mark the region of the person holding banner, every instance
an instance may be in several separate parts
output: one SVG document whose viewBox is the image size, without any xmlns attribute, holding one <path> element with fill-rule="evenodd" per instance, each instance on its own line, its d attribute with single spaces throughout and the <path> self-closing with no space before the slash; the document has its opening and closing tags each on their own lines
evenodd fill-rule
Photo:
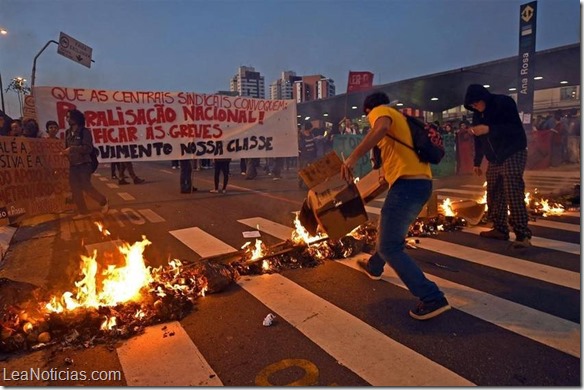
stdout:
<svg viewBox="0 0 584 390">
<path fill-rule="evenodd" d="M 44 138 L 57 139 L 57 135 L 59 130 L 59 126 L 57 122 L 53 120 L 48 120 L 45 125 L 46 131 L 41 131 L 43 132 L 39 133 L 39 138 Z"/>
<path fill-rule="evenodd" d="M 141 184 L 145 182 L 145 180 L 138 177 L 135 173 L 132 162 L 120 162 L 118 166 L 119 170 L 119 176 L 118 185 L 125 185 L 130 184 L 126 180 L 126 175 L 125 173 L 127 169 L 129 174 L 132 179 L 134 184 Z"/>
<path fill-rule="evenodd" d="M 13 119 L 1 110 L 0 111 L 0 136 L 8 136 L 10 133 L 10 126 Z"/>
<path fill-rule="evenodd" d="M 179 160 L 180 168 L 180 191 L 182 194 L 191 193 L 197 191 L 197 188 L 192 186 L 192 178 L 193 164 L 192 166 L 194 160 L 189 159 Z"/>
<path fill-rule="evenodd" d="M 93 144 L 91 131 L 85 127 L 85 116 L 80 110 L 72 109 L 67 112 L 66 119 L 70 127 L 66 130 L 65 139 L 65 147 L 63 154 L 69 159 L 69 181 L 72 193 L 73 200 L 77 207 L 78 214 L 73 217 L 73 219 L 80 219 L 90 215 L 84 197 L 84 193 L 99 203 L 101 207 L 101 213 L 106 214 L 109 210 L 109 204 L 108 199 L 93 186 L 91 182 L 92 168 L 90 155 L 93 150 Z"/>
<path fill-rule="evenodd" d="M 228 183 L 229 177 L 230 165 L 231 159 L 230 158 L 226 159 L 215 159 L 213 164 L 214 166 L 214 189 L 210 190 L 211 193 L 218 193 L 220 192 L 224 194 L 226 193 L 226 187 Z M 219 191 L 219 181 L 221 173 L 223 176 L 222 187 Z"/>
<path fill-rule="evenodd" d="M 30 138 L 38 138 L 39 136 L 39 131 L 40 131 L 38 123 L 35 119 L 31 118 L 27 118 L 23 120 L 23 136 Z"/>
<path fill-rule="evenodd" d="M 23 136 L 23 131 L 22 120 L 18 119 L 13 119 L 10 125 L 10 131 L 9 136 L 18 137 Z"/>
</svg>

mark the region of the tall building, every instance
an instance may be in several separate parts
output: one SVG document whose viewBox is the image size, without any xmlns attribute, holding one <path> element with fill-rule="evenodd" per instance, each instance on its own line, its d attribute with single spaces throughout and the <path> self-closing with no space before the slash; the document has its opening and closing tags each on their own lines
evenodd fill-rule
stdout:
<svg viewBox="0 0 584 390">
<path fill-rule="evenodd" d="M 265 98 L 265 90 L 264 77 L 252 67 L 240 66 L 238 70 L 237 74 L 233 76 L 230 82 L 230 91 L 236 92 L 241 96 L 246 96 L 263 99 Z"/>
<path fill-rule="evenodd" d="M 293 98 L 298 103 L 315 100 L 323 99 L 335 96 L 335 89 L 334 80 L 325 77 L 321 75 L 313 75 L 309 76 L 304 76 L 299 80 L 294 82 L 293 89 Z"/>
<path fill-rule="evenodd" d="M 293 88 L 294 82 L 303 79 L 296 75 L 295 71 L 283 71 L 279 79 L 270 84 L 270 99 L 279 100 L 288 100 L 293 99 Z"/>
</svg>

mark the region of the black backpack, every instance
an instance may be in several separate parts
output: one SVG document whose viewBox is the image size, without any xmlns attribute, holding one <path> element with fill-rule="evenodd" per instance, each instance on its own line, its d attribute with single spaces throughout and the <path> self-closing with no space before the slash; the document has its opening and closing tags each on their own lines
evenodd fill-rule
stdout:
<svg viewBox="0 0 584 390">
<path fill-rule="evenodd" d="M 442 138 L 439 132 L 432 127 L 416 118 L 406 114 L 402 113 L 405 117 L 413 139 L 413 147 L 394 137 L 388 134 L 386 135 L 391 138 L 414 151 L 418 156 L 421 162 L 424 162 L 432 164 L 439 164 L 445 154 Z"/>
<path fill-rule="evenodd" d="M 97 148 L 93 147 L 93 149 L 91 153 L 90 152 L 91 162 L 92 173 L 96 171 L 99 164 L 99 162 L 97 156 L 97 152 L 98 154 Z"/>
<path fill-rule="evenodd" d="M 91 163 L 92 173 L 93 173 L 97 170 L 99 163 L 97 156 L 98 156 L 98 149 L 94 147 L 93 146 L 91 153 L 90 152 Z M 83 136 L 84 132 L 82 128 L 82 130 L 81 133 L 83 138 Z"/>
</svg>

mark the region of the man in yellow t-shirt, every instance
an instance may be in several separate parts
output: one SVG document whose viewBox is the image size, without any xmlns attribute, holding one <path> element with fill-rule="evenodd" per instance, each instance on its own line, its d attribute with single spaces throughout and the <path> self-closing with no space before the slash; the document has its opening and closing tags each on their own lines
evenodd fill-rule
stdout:
<svg viewBox="0 0 584 390">
<path fill-rule="evenodd" d="M 341 176 L 349 181 L 353 179 L 352 170 L 359 159 L 376 145 L 380 148 L 385 177 L 390 186 L 381 210 L 376 251 L 368 261 L 358 261 L 359 265 L 371 279 L 377 280 L 381 279 L 385 263 L 389 264 L 408 288 L 420 301 L 416 308 L 409 311 L 410 316 L 419 320 L 425 320 L 435 317 L 451 308 L 443 293 L 434 282 L 430 281 L 410 256 L 404 252 L 406 236 L 410 226 L 415 220 L 432 193 L 432 176 L 429 164 L 421 161 L 413 150 L 389 137 L 390 135 L 413 147 L 412 137 L 405 117 L 398 111 L 388 106 L 390 100 L 386 94 L 378 92 L 370 95 L 364 100 L 364 110 L 372 129 L 341 166 Z"/>
</svg>

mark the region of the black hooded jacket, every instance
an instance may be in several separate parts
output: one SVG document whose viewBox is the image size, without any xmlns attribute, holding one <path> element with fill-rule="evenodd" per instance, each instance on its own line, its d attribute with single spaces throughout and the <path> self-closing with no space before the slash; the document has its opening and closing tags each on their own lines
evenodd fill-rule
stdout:
<svg viewBox="0 0 584 390">
<path fill-rule="evenodd" d="M 498 163 L 503 163 L 508 157 L 517 152 L 526 149 L 527 145 L 526 134 L 519 116 L 516 103 L 511 97 L 505 95 L 491 94 L 484 86 L 477 84 L 472 84 L 467 89 L 464 104 L 465 108 L 473 112 L 473 116 L 472 125 L 478 125 L 483 124 L 489 126 L 489 133 L 479 136 L 475 136 L 475 147 L 474 166 L 480 166 L 484 155 L 489 162 Z M 470 104 L 477 102 L 482 99 L 486 104 L 485 110 L 481 113 L 473 109 Z"/>
</svg>

